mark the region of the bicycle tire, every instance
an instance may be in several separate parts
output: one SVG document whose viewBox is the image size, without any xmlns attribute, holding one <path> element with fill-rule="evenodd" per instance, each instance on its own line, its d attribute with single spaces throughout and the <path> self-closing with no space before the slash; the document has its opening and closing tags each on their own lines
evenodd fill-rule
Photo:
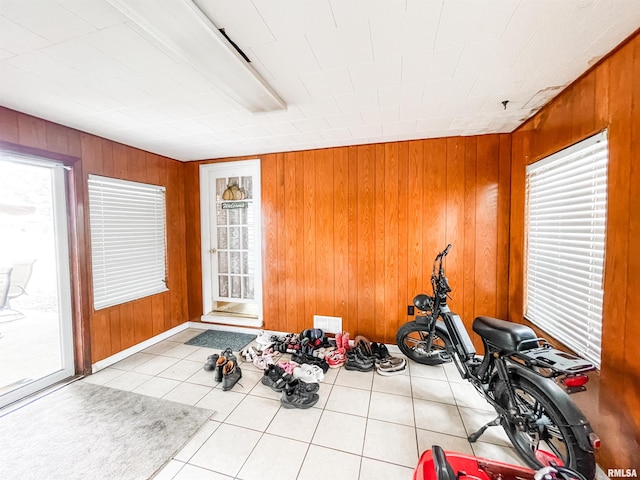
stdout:
<svg viewBox="0 0 640 480">
<path fill-rule="evenodd" d="M 428 331 L 426 325 L 414 321 L 406 323 L 399 328 L 396 335 L 396 344 L 404 355 L 418 363 L 426 364 L 425 360 L 430 352 L 419 349 L 419 345 L 422 341 L 421 337 L 411 336 L 413 334 L 421 334 L 428 335 Z M 451 356 L 452 346 L 449 336 L 444 327 L 436 324 L 431 351 L 437 350 L 441 350 L 447 353 Z"/>
<path fill-rule="evenodd" d="M 552 399 L 530 381 L 519 376 L 514 376 L 511 381 L 518 404 L 517 409 L 525 407 L 537 412 L 536 419 L 551 422 L 547 425 L 539 423 L 535 426 L 538 430 L 539 441 L 535 448 L 532 442 L 536 435 L 520 429 L 514 423 L 510 423 L 506 417 L 502 416 L 502 425 L 513 446 L 530 468 L 537 469 L 545 466 L 538 461 L 535 455 L 537 449 L 546 445 L 552 453 L 561 459 L 565 467 L 578 471 L 588 479 L 595 479 L 595 458 L 593 453 L 582 450 L 578 444 L 574 431 L 568 425 L 569 423 L 561 412 L 553 403 Z M 505 390 L 496 399 L 505 409 L 509 408 L 509 396 Z"/>
</svg>

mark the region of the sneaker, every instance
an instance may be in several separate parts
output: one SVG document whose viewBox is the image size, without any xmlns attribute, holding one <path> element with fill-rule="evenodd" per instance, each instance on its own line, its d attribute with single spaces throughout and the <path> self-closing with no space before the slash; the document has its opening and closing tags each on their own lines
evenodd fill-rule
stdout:
<svg viewBox="0 0 640 480">
<path fill-rule="evenodd" d="M 368 372 L 374 369 L 375 363 L 373 360 L 366 358 L 362 355 L 360 355 L 358 350 L 355 349 L 347 354 L 347 359 L 344 365 L 345 369 L 359 371 L 364 372 Z"/>
<path fill-rule="evenodd" d="M 346 353 L 342 347 L 338 349 L 330 352 L 324 357 L 330 368 L 338 368 L 345 364 L 346 360 Z"/>
<path fill-rule="evenodd" d="M 277 365 L 270 365 L 264 372 L 264 374 L 261 380 L 262 384 L 269 387 L 273 390 L 277 392 L 281 392 L 291 380 L 291 376 L 286 373 L 282 368 Z"/>
<path fill-rule="evenodd" d="M 296 367 L 293 371 L 293 378 L 301 380 L 308 383 L 312 383 L 316 381 L 316 377 L 313 371 L 312 372 L 309 365 L 304 364 L 299 367 Z"/>
<path fill-rule="evenodd" d="M 324 373 L 321 367 L 317 365 L 301 364 L 300 368 L 304 369 L 311 373 L 314 379 L 309 381 L 313 382 L 320 382 L 324 380 Z"/>
<path fill-rule="evenodd" d="M 280 404 L 285 408 L 292 408 L 307 409 L 313 407 L 319 400 L 319 395 L 316 393 L 307 392 L 303 386 L 300 386 L 304 383 L 300 381 L 294 390 L 288 392 L 284 389 Z"/>
<path fill-rule="evenodd" d="M 406 359 L 402 357 L 394 357 L 390 356 L 382 360 L 375 359 L 376 366 L 383 366 L 384 368 L 399 367 L 403 367 L 406 363 Z"/>
<path fill-rule="evenodd" d="M 384 343 L 379 343 L 378 345 L 375 341 L 371 343 L 371 348 L 373 355 L 375 355 L 379 360 L 383 360 L 391 357 L 390 353 L 389 353 L 388 349 Z"/>
<path fill-rule="evenodd" d="M 299 379 L 293 379 L 285 384 L 284 390 L 290 392 L 297 388 L 301 388 L 307 393 L 314 393 L 318 391 L 320 387 L 317 382 L 305 382 Z"/>
<path fill-rule="evenodd" d="M 208 356 L 203 368 L 204 368 L 205 371 L 211 371 L 215 369 L 219 356 L 218 354 L 214 354 L 209 356 Z"/>
<path fill-rule="evenodd" d="M 335 338 L 336 348 L 339 349 L 344 348 L 343 345 L 342 333 L 337 333 L 335 336 Z"/>
<path fill-rule="evenodd" d="M 376 369 L 377 373 L 383 376 L 391 376 L 401 374 L 406 370 L 406 361 L 399 365 L 394 365 L 384 364 L 388 366 L 378 366 Z"/>
<path fill-rule="evenodd" d="M 328 363 L 324 359 L 320 359 L 311 355 L 305 354 L 301 352 L 292 355 L 291 360 L 296 363 L 300 364 L 305 364 L 316 365 L 320 367 L 325 374 L 328 371 L 329 367 Z"/>
<path fill-rule="evenodd" d="M 270 346 L 274 343 L 271 336 L 266 333 L 266 332 L 261 330 L 258 335 L 255 341 L 263 350 Z"/>
<path fill-rule="evenodd" d="M 224 367 L 222 385 L 222 390 L 227 391 L 233 388 L 238 381 L 242 378 L 242 373 L 240 367 L 233 361 L 227 361 Z"/>
</svg>

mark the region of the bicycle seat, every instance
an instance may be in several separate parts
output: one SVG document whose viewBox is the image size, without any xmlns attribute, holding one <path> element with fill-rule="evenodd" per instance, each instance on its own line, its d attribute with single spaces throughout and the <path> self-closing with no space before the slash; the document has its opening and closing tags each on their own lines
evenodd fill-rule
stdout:
<svg viewBox="0 0 640 480">
<path fill-rule="evenodd" d="M 534 340 L 537 338 L 533 330 L 529 327 L 511 322 L 484 316 L 476 317 L 472 326 L 474 332 L 475 332 L 488 342 L 502 350 L 515 351 L 521 342 L 529 340 Z M 531 342 L 531 348 L 537 347 L 537 342 Z"/>
</svg>

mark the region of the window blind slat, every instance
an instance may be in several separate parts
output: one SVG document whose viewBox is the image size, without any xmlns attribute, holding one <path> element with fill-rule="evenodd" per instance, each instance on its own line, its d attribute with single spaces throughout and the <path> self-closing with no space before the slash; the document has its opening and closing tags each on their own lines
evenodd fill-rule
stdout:
<svg viewBox="0 0 640 480">
<path fill-rule="evenodd" d="M 166 230 L 165 191 L 164 187 L 89 175 L 89 206 L 93 280 L 94 306 L 96 310 L 166 291 Z"/>
<path fill-rule="evenodd" d="M 602 281 L 604 265 L 605 227 L 607 202 L 607 175 L 608 151 L 606 131 L 527 167 L 526 178 L 526 314 L 528 319 L 599 367 L 600 363 L 602 318 Z"/>
</svg>

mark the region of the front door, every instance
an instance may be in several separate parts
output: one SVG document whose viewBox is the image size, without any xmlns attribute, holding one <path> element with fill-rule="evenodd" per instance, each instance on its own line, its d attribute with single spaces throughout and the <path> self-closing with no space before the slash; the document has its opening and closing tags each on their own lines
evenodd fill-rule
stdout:
<svg viewBox="0 0 640 480">
<path fill-rule="evenodd" d="M 261 273 L 260 168 L 259 159 L 206 165 L 202 165 L 200 170 L 202 215 L 203 294 L 204 312 L 203 321 L 246 326 L 262 326 Z"/>
</svg>

